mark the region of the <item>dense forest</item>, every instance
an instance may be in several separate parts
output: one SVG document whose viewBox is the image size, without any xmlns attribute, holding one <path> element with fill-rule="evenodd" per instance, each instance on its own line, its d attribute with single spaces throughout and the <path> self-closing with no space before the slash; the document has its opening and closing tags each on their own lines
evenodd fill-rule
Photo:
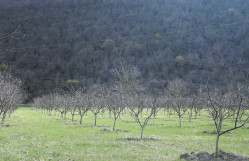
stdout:
<svg viewBox="0 0 249 161">
<path fill-rule="evenodd" d="M 111 76 L 111 70 L 122 61 L 137 66 L 141 71 L 143 81 L 149 84 L 153 84 L 159 87 L 167 86 L 167 81 L 177 78 L 181 78 L 196 83 L 205 83 L 208 79 L 212 84 L 220 85 L 244 80 L 249 71 L 249 0 L 243 0 L 69 0 L 0 0 L 0 37 L 16 31 L 13 36 L 0 40 L 0 59 L 1 69 L 6 66 L 11 73 L 22 80 L 24 88 L 31 98 L 53 91 L 64 88 L 70 83 L 74 83 L 79 87 L 87 87 L 95 83 L 107 82 Z"/>
</svg>

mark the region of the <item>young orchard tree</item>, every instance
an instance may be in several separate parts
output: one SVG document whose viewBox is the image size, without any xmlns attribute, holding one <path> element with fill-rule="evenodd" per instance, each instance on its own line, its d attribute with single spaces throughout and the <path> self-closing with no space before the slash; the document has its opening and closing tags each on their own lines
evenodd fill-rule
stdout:
<svg viewBox="0 0 249 161">
<path fill-rule="evenodd" d="M 141 85 L 140 76 L 140 72 L 137 67 L 129 65 L 126 63 L 121 63 L 118 67 L 112 70 L 113 80 L 112 78 L 111 90 L 109 93 L 108 104 L 109 110 L 110 108 L 113 113 L 114 117 L 114 120 L 113 131 L 115 131 L 115 124 L 118 117 L 120 117 L 120 113 L 126 108 L 125 102 L 127 98 L 127 95 L 137 93 L 135 92 L 141 91 L 143 90 L 143 86 Z"/>
<path fill-rule="evenodd" d="M 89 96 L 90 100 L 90 110 L 93 112 L 95 120 L 94 125 L 95 126 L 97 126 L 97 116 L 100 111 L 105 107 L 105 97 L 107 89 L 106 88 L 104 85 L 95 85 L 90 88 L 88 93 L 90 97 Z"/>
<path fill-rule="evenodd" d="M 62 105 L 62 106 L 64 110 L 64 114 L 63 112 L 64 116 L 65 121 L 66 119 L 66 115 L 70 109 L 70 108 L 72 105 L 71 96 L 72 98 L 71 94 L 64 94 L 62 97 L 62 103 L 61 101 Z"/>
<path fill-rule="evenodd" d="M 54 117 L 56 115 L 56 111 L 59 111 L 57 112 L 61 113 L 62 116 L 61 109 L 60 110 L 61 106 L 62 95 L 58 93 L 55 93 L 53 97 L 54 101 L 53 104 L 54 102 Z M 63 116 L 62 117 L 63 119 Z"/>
<path fill-rule="evenodd" d="M 151 83 L 147 86 L 146 85 L 146 90 L 152 100 L 152 102 L 156 103 L 160 101 L 158 100 L 162 101 L 162 97 L 161 97 L 163 92 L 164 92 L 162 87 L 158 86 L 157 84 L 149 82 Z M 153 110 L 154 114 L 153 115 L 153 125 L 155 125 L 155 120 L 157 112 L 158 110 L 159 112 L 159 110 L 161 106 L 159 107 L 160 106 L 155 106 L 152 108 L 159 108 L 157 111 L 157 109 Z"/>
<path fill-rule="evenodd" d="M 113 114 L 113 131 L 115 131 L 116 125 L 116 120 L 119 118 L 122 111 L 126 106 L 125 104 L 126 100 L 125 98 L 120 96 L 120 94 L 110 91 L 109 91 L 106 96 L 106 104 L 108 108 L 109 109 L 110 109 Z"/>
<path fill-rule="evenodd" d="M 82 124 L 83 117 L 89 109 L 89 106 L 88 99 L 90 99 L 88 94 L 87 94 L 82 90 L 78 90 L 80 91 L 76 91 L 75 94 L 75 105 L 78 110 L 78 112 L 80 116 L 80 124 Z"/>
<path fill-rule="evenodd" d="M 44 106 L 44 100 L 43 102 L 42 97 L 38 97 L 34 99 L 33 107 L 34 107 L 41 110 L 41 112 L 40 110 L 41 114 Z"/>
<path fill-rule="evenodd" d="M 190 123 L 193 115 L 193 111 L 195 114 L 195 119 L 196 117 L 196 113 L 197 115 L 196 111 L 199 111 L 201 109 L 202 105 L 202 100 L 199 98 L 201 98 L 200 95 L 197 95 L 201 93 L 199 93 L 191 95 L 190 95 L 188 99 L 187 106 L 188 104 L 188 111 L 187 113 L 189 117 L 189 121 Z"/>
<path fill-rule="evenodd" d="M 157 108 L 161 106 L 160 103 L 159 98 L 155 99 L 155 96 L 153 96 L 150 94 L 136 94 L 134 95 L 130 95 L 127 100 L 127 102 L 133 117 L 135 118 L 136 122 L 140 125 L 141 129 L 141 134 L 140 139 L 143 139 L 143 133 L 146 126 L 153 115 L 157 114 L 160 108 Z M 143 118 L 139 117 L 139 116 L 146 108 L 150 110 L 149 115 Z"/>
<path fill-rule="evenodd" d="M 174 80 L 169 82 L 168 87 L 168 94 L 170 105 L 175 111 L 177 114 L 179 118 L 179 126 L 181 129 L 181 120 L 182 116 L 186 113 L 188 109 L 188 105 L 189 99 L 187 96 L 188 96 L 188 86 L 187 82 L 184 81 L 180 79 L 176 79 Z"/>
<path fill-rule="evenodd" d="M 244 90 L 247 89 L 242 86 L 238 86 L 231 89 L 226 90 L 226 92 L 224 92 L 218 89 L 215 89 L 211 90 L 208 86 L 206 96 L 207 109 L 214 122 L 217 134 L 216 141 L 215 156 L 219 158 L 219 148 L 218 150 L 220 136 L 226 133 L 231 131 L 242 127 L 248 123 L 249 121 L 248 106 L 248 102 L 246 101 L 246 97 L 248 97 L 248 92 L 245 96 L 244 94 Z M 235 117 L 234 122 L 234 126 L 230 128 L 223 131 L 222 131 L 224 119 L 225 120 L 229 118 L 234 115 Z"/>
<path fill-rule="evenodd" d="M 0 116 L 2 120 L 2 124 L 3 124 L 6 117 L 7 113 L 12 113 L 17 109 L 19 104 L 23 101 L 23 94 L 20 87 L 21 86 L 21 82 L 15 79 L 13 79 L 11 75 L 7 73 L 0 73 Z"/>
<path fill-rule="evenodd" d="M 141 85 L 140 76 L 141 75 L 139 70 L 137 67 L 129 65 L 125 63 L 121 63 L 118 67 L 112 70 L 113 80 L 112 79 L 111 89 L 115 92 L 119 93 L 121 97 L 126 97 L 127 94 L 135 93 L 139 91 L 143 91 L 143 86 Z"/>
<path fill-rule="evenodd" d="M 74 118 L 76 114 L 77 116 L 77 104 L 76 106 L 77 101 L 75 95 L 75 93 L 73 96 L 69 96 L 70 101 L 68 102 L 70 102 L 69 105 L 69 110 L 71 114 L 72 118 L 71 121 L 74 122 Z"/>
<path fill-rule="evenodd" d="M 164 96 L 163 94 L 161 98 L 162 107 L 165 108 L 163 109 L 167 111 L 167 115 L 169 120 L 171 119 L 172 112 L 173 110 L 171 106 L 171 100 L 166 92 L 165 94 L 164 92 Z"/>
<path fill-rule="evenodd" d="M 194 96 L 195 98 L 195 102 L 193 102 L 194 104 L 192 105 L 195 105 L 191 107 L 193 107 L 195 117 L 193 118 L 197 119 L 197 117 L 198 113 L 200 117 L 200 113 L 203 108 L 205 104 L 204 101 L 205 103 L 205 95 L 204 97 L 205 93 L 203 91 L 203 87 L 201 84 L 200 87 L 197 88 L 197 92 Z"/>
<path fill-rule="evenodd" d="M 51 112 L 55 109 L 55 94 L 49 94 L 44 96 L 45 98 L 44 99 L 46 103 L 46 107 L 47 113 L 50 117 L 51 116 Z"/>
<path fill-rule="evenodd" d="M 66 108 L 65 110 L 65 102 L 66 104 L 65 99 L 65 95 L 64 97 L 65 93 L 64 95 L 62 94 L 58 95 L 54 98 L 56 98 L 55 103 L 57 111 L 61 114 L 61 118 L 63 119 Z"/>
</svg>

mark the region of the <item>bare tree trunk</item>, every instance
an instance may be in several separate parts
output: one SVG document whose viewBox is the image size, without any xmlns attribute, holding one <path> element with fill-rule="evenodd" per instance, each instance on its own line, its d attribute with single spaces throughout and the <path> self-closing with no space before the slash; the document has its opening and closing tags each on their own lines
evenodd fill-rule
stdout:
<svg viewBox="0 0 249 161">
<path fill-rule="evenodd" d="M 179 116 L 179 125 L 181 129 L 181 116 Z"/>
<path fill-rule="evenodd" d="M 219 143 L 219 138 L 220 136 L 218 132 L 216 140 L 216 146 L 215 157 L 218 158 L 219 156 L 219 151 L 218 147 Z"/>
<path fill-rule="evenodd" d="M 63 112 L 61 112 L 61 118 L 63 118 Z"/>
<path fill-rule="evenodd" d="M 80 124 L 82 124 L 83 115 L 81 115 L 80 120 Z"/>
<path fill-rule="evenodd" d="M 72 122 L 74 122 L 74 114 L 72 114 Z"/>
<path fill-rule="evenodd" d="M 96 126 L 97 115 L 98 114 L 94 113 L 95 121 L 94 126 Z"/>
<path fill-rule="evenodd" d="M 154 114 L 153 125 L 155 125 L 155 118 L 156 116 L 155 111 L 154 109 Z"/>
<path fill-rule="evenodd" d="M 111 110 L 109 110 L 109 115 L 111 120 Z"/>
<path fill-rule="evenodd" d="M 2 118 L 2 124 L 3 124 L 6 117 L 6 113 L 8 112 L 4 112 Z"/>
<path fill-rule="evenodd" d="M 143 137 L 143 134 L 144 126 L 142 126 L 141 135 L 140 139 L 144 138 Z"/>
<path fill-rule="evenodd" d="M 142 115 L 142 111 L 141 114 L 141 119 L 143 116 Z"/>
<path fill-rule="evenodd" d="M 116 118 L 114 118 L 113 131 L 115 131 L 115 128 Z"/>
</svg>

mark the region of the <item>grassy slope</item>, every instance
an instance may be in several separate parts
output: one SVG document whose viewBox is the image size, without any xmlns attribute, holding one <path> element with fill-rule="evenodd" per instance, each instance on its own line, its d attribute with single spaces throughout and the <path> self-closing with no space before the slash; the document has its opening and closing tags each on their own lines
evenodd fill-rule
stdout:
<svg viewBox="0 0 249 161">
<path fill-rule="evenodd" d="M 166 115 L 162 111 L 156 120 L 156 124 L 165 124 L 163 125 L 147 126 L 144 132 L 144 137 L 153 137 L 159 139 L 158 141 L 125 141 L 121 140 L 117 141 L 117 138 L 130 137 L 140 137 L 140 128 L 138 124 L 134 123 L 126 123 L 119 120 L 116 125 L 116 129 L 129 130 L 129 133 L 120 132 L 110 133 L 98 132 L 105 127 L 81 127 L 77 121 L 74 126 L 70 120 L 62 120 L 57 116 L 49 116 L 27 108 L 20 108 L 9 118 L 7 119 L 5 124 L 15 125 L 17 126 L 6 127 L 0 126 L 0 160 L 70 160 L 158 160 L 179 160 L 179 155 L 188 152 L 196 152 L 203 151 L 214 152 L 215 139 L 215 135 L 202 133 L 203 130 L 213 130 L 215 127 L 206 124 L 212 124 L 212 120 L 203 114 L 201 119 L 193 119 L 191 123 L 187 122 L 187 118 L 183 118 L 182 129 L 178 128 L 178 120 L 176 116 L 171 117 L 173 121 L 165 121 Z M 230 134 L 222 136 L 220 142 L 220 149 L 240 155 L 249 157 L 249 129 L 239 129 Z M 97 122 L 98 125 L 112 125 L 112 120 L 108 118 L 108 113 L 106 112 L 103 119 L 100 113 Z M 84 125 L 91 125 L 95 120 L 89 111 L 88 116 L 83 118 Z M 127 115 L 120 118 L 125 120 L 133 121 L 133 119 Z M 230 125 L 229 121 L 223 124 Z"/>
</svg>

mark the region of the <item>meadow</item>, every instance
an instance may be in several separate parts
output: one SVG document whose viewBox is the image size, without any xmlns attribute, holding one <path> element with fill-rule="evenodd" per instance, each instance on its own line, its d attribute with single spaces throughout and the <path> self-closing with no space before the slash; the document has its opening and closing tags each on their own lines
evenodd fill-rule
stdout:
<svg viewBox="0 0 249 161">
<path fill-rule="evenodd" d="M 92 113 L 88 112 L 87 116 L 84 116 L 82 125 L 79 124 L 79 117 L 75 116 L 75 122 L 72 122 L 69 114 L 66 120 L 62 119 L 57 113 L 55 117 L 53 112 L 51 117 L 46 114 L 36 111 L 35 109 L 21 107 L 13 114 L 7 118 L 5 124 L 0 126 L 0 160 L 6 161 L 27 160 L 95 160 L 180 160 L 180 154 L 187 153 L 205 151 L 212 153 L 215 151 L 215 143 L 216 135 L 202 132 L 206 130 L 215 130 L 212 120 L 204 110 L 201 115 L 189 122 L 186 114 L 182 119 L 182 128 L 179 128 L 178 116 L 172 115 L 170 121 L 166 113 L 160 111 L 156 117 L 154 126 L 153 124 L 153 117 L 149 122 L 144 131 L 144 138 L 153 138 L 156 140 L 124 140 L 118 138 L 139 138 L 141 129 L 139 125 L 135 121 L 128 113 L 121 115 L 121 118 L 117 120 L 116 129 L 128 131 L 118 131 L 114 132 L 102 131 L 104 128 L 112 130 L 113 119 L 110 120 L 108 110 L 103 115 L 99 114 L 97 120 L 97 126 L 92 126 L 94 123 L 94 117 Z M 219 148 L 226 152 L 231 152 L 241 156 L 249 157 L 249 129 L 247 124 L 246 127 L 235 130 L 230 134 L 221 135 Z M 229 119 L 224 122 L 224 129 L 233 125 Z"/>
</svg>

